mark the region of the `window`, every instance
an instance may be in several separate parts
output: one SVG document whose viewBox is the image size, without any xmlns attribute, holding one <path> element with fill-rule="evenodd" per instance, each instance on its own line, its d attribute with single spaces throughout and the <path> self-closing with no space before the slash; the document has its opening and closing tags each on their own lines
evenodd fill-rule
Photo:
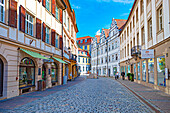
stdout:
<svg viewBox="0 0 170 113">
<path fill-rule="evenodd" d="M 141 36 L 142 34 L 142 45 L 146 44 L 145 43 L 145 35 L 144 26 L 141 31 L 142 32 Z"/>
<path fill-rule="evenodd" d="M 140 80 L 140 62 L 137 63 L 138 67 L 138 80 Z"/>
<path fill-rule="evenodd" d="M 50 40 L 49 42 L 49 35 L 50 37 L 49 31 L 50 31 L 48 27 L 46 27 L 46 38 L 45 42 L 49 44 Z"/>
<path fill-rule="evenodd" d="M 109 63 L 110 61 L 110 55 L 109 57 Z"/>
<path fill-rule="evenodd" d="M 105 62 L 107 62 L 107 57 L 105 57 Z"/>
<path fill-rule="evenodd" d="M 136 14 L 136 24 L 138 21 L 138 9 L 137 7 Z"/>
<path fill-rule="evenodd" d="M 25 25 L 25 33 L 29 34 L 29 35 L 33 36 L 33 17 L 27 13 L 26 12 Z"/>
<path fill-rule="evenodd" d="M 163 14 L 162 9 L 162 5 L 158 10 L 158 25 L 159 23 L 158 27 L 158 31 L 161 31 L 163 28 L 163 16 L 162 12 Z"/>
<path fill-rule="evenodd" d="M 137 33 L 137 45 L 139 45 L 139 33 Z"/>
<path fill-rule="evenodd" d="M 112 61 L 114 61 L 114 55 L 112 55 Z"/>
<path fill-rule="evenodd" d="M 130 33 L 132 30 L 132 22 L 130 22 Z"/>
<path fill-rule="evenodd" d="M 109 46 L 109 52 L 110 50 L 110 44 Z"/>
<path fill-rule="evenodd" d="M 87 45 L 85 45 L 85 50 L 87 50 Z"/>
<path fill-rule="evenodd" d="M 87 39 L 85 39 L 85 42 L 87 42 Z"/>
<path fill-rule="evenodd" d="M 114 43 L 112 43 L 112 49 L 114 49 Z"/>
<path fill-rule="evenodd" d="M 103 49 L 101 49 L 101 54 L 103 54 Z"/>
<path fill-rule="evenodd" d="M 56 18 L 58 21 L 59 17 L 59 10 L 57 6 L 56 8 Z"/>
<path fill-rule="evenodd" d="M 101 63 L 103 63 L 103 59 L 102 57 Z"/>
<path fill-rule="evenodd" d="M 117 48 L 117 40 L 115 43 L 115 48 Z"/>
<path fill-rule="evenodd" d="M 5 15 L 4 9 L 5 11 L 5 4 L 4 6 L 5 2 L 4 4 L 5 0 L 0 0 L 0 22 L 4 22 L 4 17 L 5 19 L 4 13 Z"/>
<path fill-rule="evenodd" d="M 83 64 L 84 62 L 84 57 L 83 59 Z"/>
<path fill-rule="evenodd" d="M 73 25 L 71 25 L 71 36 L 73 36 Z"/>
<path fill-rule="evenodd" d="M 66 26 L 66 11 L 64 11 L 63 18 L 64 23 Z"/>
<path fill-rule="evenodd" d="M 129 27 L 127 27 L 127 36 L 129 36 Z"/>
<path fill-rule="evenodd" d="M 46 7 L 49 12 L 50 10 L 50 0 L 46 0 Z"/>
<path fill-rule="evenodd" d="M 80 63 L 80 58 L 78 58 L 78 62 Z"/>
<path fill-rule="evenodd" d="M 118 55 L 116 53 L 116 60 L 118 60 Z"/>
<path fill-rule="evenodd" d="M 86 59 L 86 64 L 87 62 L 87 57 Z"/>
<path fill-rule="evenodd" d="M 83 43 L 83 40 L 81 40 L 81 43 Z"/>
<path fill-rule="evenodd" d="M 83 72 L 84 70 L 84 65 L 83 67 Z"/>
<path fill-rule="evenodd" d="M 142 80 L 145 81 L 146 81 L 146 60 L 142 61 Z"/>
<path fill-rule="evenodd" d="M 141 15 L 144 11 L 144 4 L 143 0 L 141 0 Z"/>
<path fill-rule="evenodd" d="M 127 44 L 127 56 L 129 56 L 129 44 Z"/>
<path fill-rule="evenodd" d="M 155 84 L 154 83 L 154 59 L 148 59 L 148 75 L 149 83 Z"/>
<path fill-rule="evenodd" d="M 149 33 L 148 31 L 149 35 L 149 41 L 152 37 L 152 20 L 151 18 L 148 22 L 148 23 Z"/>
<path fill-rule="evenodd" d="M 135 16 L 133 16 L 133 29 L 135 26 Z"/>
<path fill-rule="evenodd" d="M 56 35 L 55 44 L 56 48 L 60 47 L 57 45 L 59 45 L 58 42 L 58 37 L 59 37 L 56 33 L 55 37 Z"/>
<path fill-rule="evenodd" d="M 90 63 L 90 59 L 88 59 L 88 63 Z"/>
</svg>

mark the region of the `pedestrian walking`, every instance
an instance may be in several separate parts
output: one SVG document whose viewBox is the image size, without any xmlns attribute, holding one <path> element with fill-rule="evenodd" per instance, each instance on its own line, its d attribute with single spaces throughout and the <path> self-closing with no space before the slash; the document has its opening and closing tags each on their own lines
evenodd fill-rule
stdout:
<svg viewBox="0 0 170 113">
<path fill-rule="evenodd" d="M 122 72 L 122 74 L 121 72 L 122 80 L 125 80 L 125 72 Z"/>
</svg>

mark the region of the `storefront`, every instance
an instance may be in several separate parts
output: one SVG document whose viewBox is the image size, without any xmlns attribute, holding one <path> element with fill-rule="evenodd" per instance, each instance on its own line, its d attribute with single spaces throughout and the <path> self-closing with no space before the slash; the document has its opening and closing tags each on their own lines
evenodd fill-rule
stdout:
<svg viewBox="0 0 170 113">
<path fill-rule="evenodd" d="M 142 61 L 142 81 L 145 81 L 146 83 L 146 60 Z"/>
<path fill-rule="evenodd" d="M 3 69 L 4 65 L 2 60 L 0 58 L 0 97 L 3 96 Z"/>
<path fill-rule="evenodd" d="M 58 82 L 58 68 L 56 63 L 54 61 L 51 65 L 51 81 L 52 85 L 56 85 L 56 82 Z"/>
<path fill-rule="evenodd" d="M 136 79 L 136 62 L 134 65 L 134 79 Z"/>
<path fill-rule="evenodd" d="M 161 56 L 157 58 L 157 75 L 158 77 L 157 78 L 159 87 L 160 86 L 166 86 L 165 72 L 165 56 Z"/>
<path fill-rule="evenodd" d="M 140 80 L 140 62 L 137 63 L 138 69 L 137 67 L 138 71 L 138 80 Z"/>
<path fill-rule="evenodd" d="M 35 86 L 35 65 L 32 59 L 31 59 L 27 57 L 25 59 L 24 57 L 21 61 L 19 71 L 19 88 L 21 89 L 29 87 L 31 87 Z"/>
<path fill-rule="evenodd" d="M 117 72 L 117 67 L 114 67 L 113 70 L 114 74 L 113 72 L 114 76 L 115 76 Z"/>
<path fill-rule="evenodd" d="M 148 75 L 149 83 L 155 84 L 154 83 L 154 59 L 152 58 L 153 59 L 148 59 Z"/>
</svg>

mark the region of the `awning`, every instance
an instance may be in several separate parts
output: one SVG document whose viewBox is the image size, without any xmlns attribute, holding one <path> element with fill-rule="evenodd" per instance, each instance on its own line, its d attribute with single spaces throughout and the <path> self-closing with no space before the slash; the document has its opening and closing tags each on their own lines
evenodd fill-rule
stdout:
<svg viewBox="0 0 170 113">
<path fill-rule="evenodd" d="M 45 59 L 49 60 L 49 59 L 43 56 L 38 53 L 27 50 L 21 48 L 19 49 L 26 53 L 35 58 Z"/>
<path fill-rule="evenodd" d="M 61 59 L 55 57 L 51 57 L 54 59 L 62 63 L 68 64 L 66 62 Z"/>
</svg>

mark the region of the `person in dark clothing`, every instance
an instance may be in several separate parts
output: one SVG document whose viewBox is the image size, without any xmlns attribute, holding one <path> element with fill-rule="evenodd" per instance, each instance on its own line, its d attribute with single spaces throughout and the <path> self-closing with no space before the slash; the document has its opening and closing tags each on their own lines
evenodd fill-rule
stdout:
<svg viewBox="0 0 170 113">
<path fill-rule="evenodd" d="M 122 80 L 125 80 L 125 72 L 122 72 L 122 74 L 121 72 Z"/>
</svg>

